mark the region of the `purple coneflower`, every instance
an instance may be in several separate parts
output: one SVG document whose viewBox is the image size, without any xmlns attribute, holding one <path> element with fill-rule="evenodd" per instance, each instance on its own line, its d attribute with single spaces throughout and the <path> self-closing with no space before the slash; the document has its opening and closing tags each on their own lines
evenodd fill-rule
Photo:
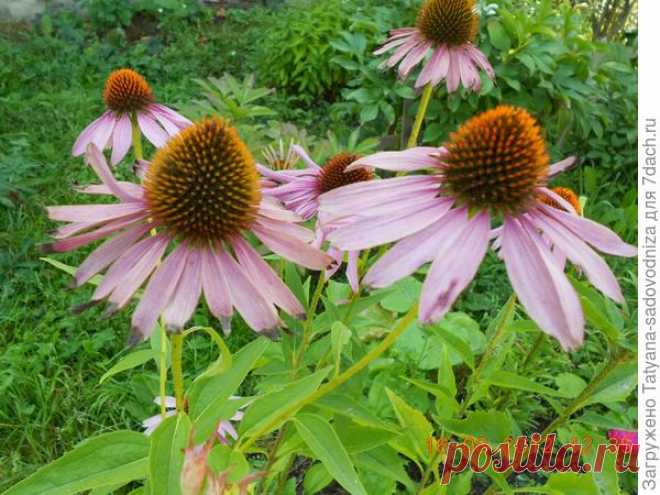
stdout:
<svg viewBox="0 0 660 495">
<path fill-rule="evenodd" d="M 400 241 L 373 265 L 363 280 L 364 285 L 378 288 L 385 287 L 413 273 L 423 264 L 432 262 L 421 292 L 419 319 L 424 324 L 439 321 L 474 277 L 489 245 L 492 219 L 502 223 L 497 236 L 510 281 L 528 313 L 545 332 L 557 338 L 565 349 L 575 349 L 583 340 L 584 318 L 578 295 L 549 250 L 548 240 L 584 271 L 591 282 L 606 295 L 619 302 L 624 300 L 617 281 L 605 262 L 591 247 L 612 255 L 635 256 L 636 248 L 625 243 L 609 229 L 572 212 L 572 206 L 561 197 L 545 187 L 549 176 L 571 165 L 572 157 L 551 166 L 539 125 L 525 109 L 501 106 L 472 118 L 451 135 L 445 148 L 419 147 L 400 152 L 382 152 L 357 160 L 351 167 L 368 166 L 401 172 L 429 169 L 432 173 L 353 184 L 320 196 L 321 214 L 334 229 L 328 235 L 329 241 L 341 249 L 352 251 Z M 562 211 L 541 202 L 539 196 L 548 196 L 569 211 Z"/>
<path fill-rule="evenodd" d="M 293 149 L 297 155 L 301 157 L 308 168 L 301 169 L 274 171 L 262 166 L 258 166 L 259 170 L 264 177 L 281 185 L 267 190 L 267 194 L 277 198 L 306 221 L 312 218 L 318 213 L 320 195 L 324 193 L 347 185 L 372 180 L 373 172 L 367 167 L 358 167 L 351 171 L 345 171 L 349 166 L 360 158 L 357 154 L 345 153 L 340 153 L 327 160 L 324 165 L 320 166 L 310 158 L 306 151 L 299 146 L 293 145 Z M 359 251 L 350 251 L 346 252 L 331 245 L 327 252 L 335 261 L 332 267 L 326 271 L 325 277 L 329 279 L 336 271 L 347 256 L 347 278 L 353 291 L 357 293 L 359 284 L 357 267 L 359 256 Z M 314 245 L 320 247 L 324 242 L 329 231 L 318 221 L 316 229 L 316 238 Z"/>
<path fill-rule="evenodd" d="M 305 309 L 244 236 L 252 234 L 271 250 L 289 260 L 311 269 L 323 270 L 332 262 L 329 256 L 310 245 L 314 233 L 297 224 L 301 220 L 270 197 L 262 198 L 258 174 L 252 156 L 233 128 L 224 119 L 210 118 L 184 129 L 157 152 L 148 168 L 142 185 L 118 182 L 112 175 L 100 151 L 92 144 L 86 158 L 104 183 L 86 188 L 85 192 L 115 195 L 121 202 L 117 204 L 95 204 L 49 207 L 48 212 L 52 219 L 69 223 L 58 230 L 55 236 L 58 240 L 49 246 L 56 251 L 68 251 L 109 236 L 115 235 L 93 251 L 75 273 L 75 282 L 79 286 L 109 266 L 105 276 L 92 297 L 92 303 L 108 299 L 110 313 L 124 307 L 139 288 L 148 280 L 144 293 L 132 317 L 134 343 L 150 335 L 159 316 L 169 330 L 179 331 L 190 318 L 203 291 L 210 310 L 228 331 L 234 306 L 255 331 L 272 331 L 279 323 L 276 306 L 295 316 L 303 315 Z M 168 246 L 173 248 L 161 263 Z"/>
<path fill-rule="evenodd" d="M 460 84 L 467 89 L 478 91 L 482 85 L 478 69 L 484 70 L 490 79 L 494 79 L 494 71 L 485 55 L 474 44 L 480 19 L 476 12 L 474 0 L 426 0 L 419 11 L 415 27 L 403 28 L 392 30 L 385 44 L 373 54 L 379 55 L 396 48 L 395 53 L 384 63 L 388 68 L 400 63 L 398 71 L 402 78 L 406 78 L 409 74 L 425 57 L 428 51 L 432 49 L 432 55 L 421 72 L 415 84 L 418 88 L 429 84 L 437 86 L 442 80 L 446 80 L 448 93 L 457 90 Z"/>
<path fill-rule="evenodd" d="M 240 421 L 243 417 L 244 413 L 239 409 L 229 420 L 220 421 L 215 432 L 216 436 L 221 443 L 225 444 L 229 443 L 228 437 L 232 437 L 235 441 L 239 436 L 232 423 Z M 146 419 L 141 423 L 145 429 L 144 434 L 148 436 L 154 432 L 163 420 L 163 414 L 157 414 Z M 176 407 L 176 398 L 169 396 L 165 396 L 165 406 L 166 410 L 165 417 L 170 417 L 177 414 Z M 153 402 L 160 406 L 161 402 L 160 397 L 156 397 Z M 235 400 L 239 398 L 233 396 L 229 399 Z"/>
<path fill-rule="evenodd" d="M 107 109 L 103 114 L 84 129 L 75 142 L 72 152 L 73 156 L 81 156 L 85 151 L 90 143 L 102 150 L 108 146 L 112 148 L 111 161 L 112 165 L 119 163 L 127 153 L 132 143 L 132 127 L 134 122 L 150 142 L 158 148 L 164 146 L 169 137 L 175 135 L 182 129 L 190 125 L 191 121 L 166 106 L 154 102 L 152 90 L 146 80 L 134 70 L 125 68 L 112 72 L 106 81 L 103 97 Z"/>
</svg>

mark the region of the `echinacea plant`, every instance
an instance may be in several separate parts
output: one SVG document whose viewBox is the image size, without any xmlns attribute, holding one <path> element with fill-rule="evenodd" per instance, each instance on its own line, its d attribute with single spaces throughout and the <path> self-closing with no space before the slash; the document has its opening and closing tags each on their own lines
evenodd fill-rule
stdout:
<svg viewBox="0 0 660 495">
<path fill-rule="evenodd" d="M 106 80 L 103 98 L 107 109 L 101 116 L 86 127 L 79 136 L 74 144 L 72 151 L 73 156 L 81 156 L 91 143 L 101 150 L 107 147 L 112 149 L 111 164 L 116 165 L 126 156 L 132 144 L 137 147 L 136 152 L 137 158 L 142 159 L 142 150 L 138 139 L 140 131 L 157 148 L 162 147 L 170 137 L 175 135 L 182 129 L 190 125 L 191 121 L 165 105 L 156 102 L 151 88 L 145 79 L 133 69 L 124 68 L 112 72 Z"/>
</svg>

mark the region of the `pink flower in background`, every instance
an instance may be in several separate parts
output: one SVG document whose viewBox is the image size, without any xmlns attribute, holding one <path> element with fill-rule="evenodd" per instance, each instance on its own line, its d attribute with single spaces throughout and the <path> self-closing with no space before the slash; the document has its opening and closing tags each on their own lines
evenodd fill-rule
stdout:
<svg viewBox="0 0 660 495">
<path fill-rule="evenodd" d="M 310 158 L 306 151 L 302 147 L 295 145 L 291 148 L 306 164 L 306 169 L 298 169 L 274 171 L 267 167 L 258 165 L 258 169 L 264 178 L 281 185 L 265 190 L 264 194 L 277 198 L 286 206 L 305 220 L 313 218 L 318 212 L 320 195 L 328 191 L 347 185 L 371 180 L 374 176 L 370 168 L 360 167 L 347 173 L 346 168 L 361 157 L 350 153 L 340 153 L 328 159 L 324 165 L 320 166 Z M 326 271 L 325 276 L 329 279 L 337 270 L 347 256 L 347 277 L 353 291 L 357 293 L 359 285 L 357 265 L 359 257 L 359 251 L 352 251 L 346 252 L 331 245 L 327 252 L 335 261 L 332 267 Z M 320 247 L 326 239 L 328 231 L 318 220 L 316 230 L 316 239 L 313 245 Z"/>
<path fill-rule="evenodd" d="M 638 445 L 638 433 L 635 431 L 629 431 L 617 429 L 612 429 L 608 431 L 608 438 L 612 443 L 623 446 L 625 452 L 631 452 L 634 447 Z"/>
<path fill-rule="evenodd" d="M 228 420 L 220 422 L 216 430 L 216 436 L 223 444 L 229 444 L 228 436 L 236 440 L 238 435 L 232 423 L 240 421 L 243 417 L 243 413 L 240 409 Z M 160 413 L 146 419 L 141 423 L 145 429 L 144 433 L 148 436 L 152 434 L 163 421 L 163 417 Z M 176 415 L 176 401 L 174 397 L 166 396 L 165 401 L 166 412 L 165 417 L 170 417 Z M 160 406 L 161 402 L 160 397 L 156 397 L 153 402 Z M 230 400 L 236 400 L 238 397 L 231 396 Z"/>
<path fill-rule="evenodd" d="M 133 332 L 131 343 L 138 342 L 150 334 L 159 316 L 169 330 L 179 331 L 191 317 L 203 292 L 210 310 L 228 331 L 234 307 L 255 331 L 272 331 L 280 324 L 276 306 L 295 316 L 304 315 L 304 307 L 263 259 L 259 251 L 244 238 L 245 234 L 252 234 L 267 247 L 284 258 L 311 269 L 323 270 L 332 262 L 331 258 L 312 246 L 313 233 L 298 224 L 301 220 L 270 197 L 262 198 L 254 160 L 234 129 L 222 119 L 214 118 L 202 121 L 185 129 L 158 151 L 147 169 L 143 185 L 118 182 L 112 175 L 99 149 L 91 144 L 86 158 L 104 183 L 84 188 L 83 192 L 114 195 L 121 202 L 113 204 L 94 204 L 50 207 L 48 212 L 51 219 L 69 222 L 55 233 L 56 241 L 48 246 L 54 251 L 69 251 L 106 237 L 113 236 L 94 250 L 76 271 L 75 280 L 78 286 L 107 268 L 106 274 L 92 296 L 92 304 L 107 298 L 111 313 L 127 305 L 137 290 L 147 281 L 146 287 L 132 318 Z"/>
<path fill-rule="evenodd" d="M 432 50 L 431 57 L 425 64 L 415 84 L 417 88 L 430 84 L 435 86 L 445 79 L 448 92 L 455 92 L 460 86 L 477 92 L 481 86 L 479 68 L 483 70 L 490 79 L 494 79 L 494 71 L 487 58 L 474 44 L 479 22 L 479 17 L 475 10 L 475 0 L 426 0 L 418 14 L 416 26 L 392 30 L 384 45 L 373 54 L 379 55 L 395 49 L 394 54 L 384 63 L 388 68 L 399 64 L 399 75 L 405 79 L 413 69 L 424 60 L 427 53 Z"/>
<path fill-rule="evenodd" d="M 107 147 L 112 148 L 111 162 L 114 166 L 121 161 L 132 145 L 132 117 L 146 138 L 157 148 L 163 147 L 170 136 L 174 136 L 182 129 L 191 125 L 191 121 L 166 106 L 154 102 L 152 90 L 144 78 L 132 69 L 120 69 L 111 73 L 106 82 L 103 98 L 107 109 L 103 114 L 84 129 L 75 142 L 72 152 L 73 156 L 81 156 L 91 143 L 101 150 Z"/>
<path fill-rule="evenodd" d="M 386 287 L 416 271 L 423 264 L 432 262 L 422 289 L 419 318 L 424 324 L 439 321 L 475 276 L 491 240 L 491 221 L 501 221 L 502 225 L 496 234 L 511 283 L 527 312 L 545 332 L 557 338 L 565 349 L 575 349 L 583 340 L 584 318 L 578 296 L 548 247 L 548 240 L 584 271 L 593 285 L 617 302 L 624 301 L 618 282 L 605 262 L 593 249 L 619 256 L 635 256 L 637 250 L 605 227 L 575 214 L 568 202 L 545 187 L 549 177 L 572 165 L 572 158 L 550 166 L 540 127 L 525 109 L 501 106 L 472 118 L 452 135 L 444 148 L 419 147 L 400 152 L 382 152 L 358 160 L 349 167 L 370 166 L 392 171 L 408 172 L 427 169 L 433 173 L 354 184 L 323 194 L 320 198 L 321 216 L 330 228 L 329 241 L 340 249 L 353 251 L 399 241 L 374 264 L 364 278 L 363 283 L 374 288 Z M 538 198 L 542 196 L 549 197 L 568 211 L 563 211 L 545 204 Z"/>
</svg>

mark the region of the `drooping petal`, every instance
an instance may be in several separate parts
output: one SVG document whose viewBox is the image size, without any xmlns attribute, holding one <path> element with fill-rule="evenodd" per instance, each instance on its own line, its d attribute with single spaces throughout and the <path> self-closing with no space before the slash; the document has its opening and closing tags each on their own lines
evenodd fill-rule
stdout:
<svg viewBox="0 0 660 495">
<path fill-rule="evenodd" d="M 328 266 L 331 260 L 325 253 L 302 241 L 295 237 L 279 232 L 261 224 L 257 224 L 253 226 L 253 231 L 261 241 L 273 251 L 288 260 L 310 269 L 317 270 L 321 270 Z"/>
<path fill-rule="evenodd" d="M 169 120 L 175 123 L 182 129 L 192 124 L 192 122 L 188 119 L 174 110 L 162 104 L 155 103 L 150 105 L 150 108 L 153 112 L 154 110 L 163 114 L 169 118 Z"/>
<path fill-rule="evenodd" d="M 548 237 L 556 250 L 564 254 L 575 264 L 583 269 L 591 283 L 609 297 L 618 302 L 623 302 L 623 296 L 616 278 L 609 268 L 606 262 L 575 234 L 559 222 L 541 213 L 530 212 L 528 216 L 532 223 Z"/>
<path fill-rule="evenodd" d="M 489 78 L 492 79 L 495 77 L 495 73 L 490 63 L 486 57 L 477 47 L 470 43 L 466 43 L 468 44 L 462 45 L 471 58 L 481 69 L 485 71 Z"/>
<path fill-rule="evenodd" d="M 164 113 L 159 111 L 155 108 L 148 108 L 150 115 L 155 118 L 158 122 L 165 130 L 169 136 L 173 136 L 177 134 L 180 130 L 179 126 L 174 122 L 172 122 L 168 116 Z"/>
<path fill-rule="evenodd" d="M 151 278 L 139 303 L 132 317 L 133 335 L 128 343 L 135 344 L 148 336 L 152 331 L 160 314 L 169 302 L 178 284 L 180 278 L 184 270 L 189 253 L 189 249 L 186 243 L 181 243 L 176 248 L 164 261 Z"/>
<path fill-rule="evenodd" d="M 368 166 L 385 170 L 394 171 L 403 171 L 407 172 L 437 167 L 439 163 L 438 159 L 430 155 L 440 152 L 440 149 L 435 147 L 416 147 L 401 151 L 380 152 L 358 159 L 347 167 L 345 171 L 350 171 L 363 166 Z"/>
<path fill-rule="evenodd" d="M 118 163 L 124 158 L 131 146 L 132 142 L 132 126 L 130 118 L 126 113 L 123 116 L 119 118 L 115 126 L 112 137 L 112 146 L 111 161 L 112 165 L 116 165 Z"/>
<path fill-rule="evenodd" d="M 255 285 L 268 301 L 283 309 L 292 316 L 300 316 L 305 314 L 305 309 L 291 291 L 275 273 L 272 269 L 261 257 L 244 239 L 237 237 L 232 243 L 237 258 L 240 266 L 244 268 L 251 280 L 255 281 Z"/>
<path fill-rule="evenodd" d="M 345 226 L 339 227 L 328 235 L 328 240 L 341 249 L 349 251 L 365 249 L 402 239 L 423 229 L 443 216 L 451 208 L 452 200 L 434 197 L 432 201 L 422 202 L 417 209 L 411 209 L 397 215 L 360 219 Z"/>
<path fill-rule="evenodd" d="M 541 238 L 532 225 L 528 226 L 517 219 L 506 216 L 503 227 L 501 251 L 512 286 L 529 315 L 537 322 L 542 330 L 558 339 L 563 348 L 569 350 L 578 347 L 583 341 L 584 319 L 578 296 L 566 277 L 556 264 Z"/>
<path fill-rule="evenodd" d="M 448 48 L 449 60 L 449 64 L 447 78 L 447 91 L 451 93 L 457 90 L 459 86 L 460 80 L 460 70 L 457 49 L 455 48 Z"/>
<path fill-rule="evenodd" d="M 78 156 L 83 154 L 89 144 L 93 142 L 93 137 L 99 127 L 107 125 L 107 115 L 111 113 L 107 111 L 87 126 L 81 133 L 76 140 L 71 151 L 73 156 Z"/>
<path fill-rule="evenodd" d="M 616 234 L 612 231 L 604 226 L 586 218 L 569 213 L 542 204 L 538 206 L 549 216 L 555 219 L 571 231 L 577 236 L 598 250 L 605 253 L 625 257 L 632 257 L 637 255 L 637 247 L 626 243 Z"/>
<path fill-rule="evenodd" d="M 78 268 L 75 273 L 75 281 L 77 286 L 81 285 L 108 266 L 125 252 L 150 229 L 148 224 L 140 224 L 130 228 L 105 242 L 93 251 Z"/>
<path fill-rule="evenodd" d="M 86 155 L 87 162 L 94 170 L 103 183 L 108 188 L 110 192 L 123 201 L 129 202 L 139 200 L 139 196 L 134 196 L 128 192 L 125 188 L 121 187 L 110 170 L 102 153 L 95 145 L 90 144 L 87 150 Z"/>
<path fill-rule="evenodd" d="M 401 45 L 407 41 L 406 37 L 400 36 L 394 39 L 389 40 L 378 49 L 373 52 L 373 55 L 377 56 L 385 53 L 393 48 Z"/>
<path fill-rule="evenodd" d="M 403 239 L 386 252 L 369 270 L 364 279 L 364 285 L 376 288 L 384 288 L 414 273 L 420 266 L 435 259 L 444 242 L 465 223 L 465 213 L 459 209 L 451 210 L 437 221 L 417 233 Z"/>
<path fill-rule="evenodd" d="M 305 243 L 311 243 L 314 239 L 314 233 L 307 228 L 299 224 L 285 221 L 274 220 L 274 219 L 267 217 L 257 217 L 257 223 L 269 229 L 278 231 L 282 233 L 296 238 Z"/>
<path fill-rule="evenodd" d="M 348 251 L 348 257 L 346 271 L 346 276 L 350 286 L 353 292 L 357 294 L 359 290 L 359 280 L 358 267 L 360 251 Z"/>
<path fill-rule="evenodd" d="M 228 327 L 229 321 L 233 313 L 230 291 L 225 275 L 220 264 L 216 261 L 216 257 L 210 249 L 206 249 L 201 252 L 202 260 L 202 285 L 205 298 L 210 309 L 213 315 L 220 319 L 223 324 L 223 328 Z"/>
<path fill-rule="evenodd" d="M 130 271 L 144 259 L 149 257 L 149 253 L 161 247 L 166 247 L 166 240 L 161 236 L 148 236 L 130 247 L 114 262 L 105 275 L 93 294 L 92 299 L 96 301 L 106 298 L 120 284 L 129 277 Z"/>
<path fill-rule="evenodd" d="M 407 54 L 418 42 L 418 38 L 414 34 L 408 38 L 405 43 L 398 47 L 394 53 L 389 59 L 385 61 L 384 65 L 388 67 L 393 67 L 403 59 Z"/>
<path fill-rule="evenodd" d="M 201 249 L 192 248 L 176 288 L 162 314 L 162 318 L 167 330 L 174 331 L 180 331 L 191 317 L 198 304 L 202 289 L 202 281 L 201 270 L 202 264 Z"/>
<path fill-rule="evenodd" d="M 106 112 L 103 120 L 99 124 L 91 135 L 91 143 L 95 145 L 102 150 L 106 148 L 115 127 L 118 118 L 111 112 Z"/>
<path fill-rule="evenodd" d="M 167 133 L 163 129 L 150 115 L 144 112 L 137 112 L 137 118 L 140 129 L 150 142 L 157 148 L 162 148 L 166 143 L 169 137 Z"/>
<path fill-rule="evenodd" d="M 481 86 L 481 81 L 477 70 L 473 64 L 472 59 L 465 50 L 461 51 L 457 51 L 457 58 L 459 62 L 459 70 L 462 84 L 466 89 L 470 89 L 478 92 Z"/>
<path fill-rule="evenodd" d="M 90 184 L 92 185 L 80 186 L 74 186 L 74 190 L 83 194 L 100 195 L 113 195 L 113 193 L 107 185 L 103 184 Z M 137 184 L 125 181 L 117 181 L 117 183 L 121 189 L 126 193 L 126 197 L 131 197 L 133 201 L 143 198 L 143 187 Z"/>
<path fill-rule="evenodd" d="M 308 154 L 300 145 L 294 145 L 290 148 L 292 148 L 295 153 L 300 157 L 307 166 L 307 167 L 311 169 L 316 170 L 321 168 Z"/>
<path fill-rule="evenodd" d="M 426 64 L 424 68 L 421 72 L 416 82 L 415 87 L 420 88 L 429 83 L 435 85 L 446 76 L 447 70 L 449 63 L 449 57 L 446 46 L 442 45 L 435 49 L 430 59 Z"/>
<path fill-rule="evenodd" d="M 246 274 L 234 259 L 221 249 L 217 249 L 215 253 L 216 259 L 221 266 L 226 278 L 228 284 L 231 289 L 231 296 L 233 305 L 249 325 L 253 329 L 258 332 L 265 331 L 271 331 L 279 325 L 279 319 L 274 306 L 267 302 Z"/>
<path fill-rule="evenodd" d="M 466 209 L 460 209 L 463 220 L 462 225 L 457 225 L 457 229 L 448 233 L 448 237 L 440 245 L 434 261 L 423 285 L 420 300 L 420 307 L 419 320 L 424 323 L 438 322 L 446 313 L 463 290 L 467 287 L 474 277 L 488 248 L 490 221 L 488 213 L 483 212 L 470 219 Z"/>
<path fill-rule="evenodd" d="M 415 46 L 407 55 L 400 65 L 399 70 L 401 77 L 406 78 L 409 74 L 412 69 L 423 59 L 425 55 L 432 45 L 430 42 L 422 41 Z"/>
</svg>

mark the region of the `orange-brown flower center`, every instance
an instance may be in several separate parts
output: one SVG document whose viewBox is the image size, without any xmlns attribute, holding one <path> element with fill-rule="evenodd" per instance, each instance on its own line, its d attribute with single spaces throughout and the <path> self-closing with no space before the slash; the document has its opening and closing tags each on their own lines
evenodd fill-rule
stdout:
<svg viewBox="0 0 660 495">
<path fill-rule="evenodd" d="M 209 118 L 184 129 L 157 152 L 147 172 L 144 184 L 146 200 L 154 218 L 175 236 L 198 243 L 227 240 L 250 226 L 254 220 L 261 196 L 258 176 L 254 159 L 234 128 L 221 118 Z"/>
<path fill-rule="evenodd" d="M 103 96 L 107 108 L 117 113 L 131 113 L 143 109 L 149 104 L 153 102 L 153 95 L 150 87 L 146 80 L 139 74 L 133 70 L 124 68 L 112 72 L 106 81 Z"/>
<path fill-rule="evenodd" d="M 416 24 L 418 29 L 426 39 L 438 45 L 447 44 L 455 46 L 474 41 L 478 29 L 479 17 L 475 9 L 475 0 L 426 0 L 418 14 Z"/>
<path fill-rule="evenodd" d="M 508 106 L 500 106 L 475 116 L 462 125 L 456 132 L 452 133 L 446 146 L 447 153 L 442 159 L 445 191 L 460 203 L 479 210 L 490 209 L 505 213 L 517 212 L 525 209 L 534 198 L 536 188 L 545 185 L 549 168 L 549 160 L 541 129 L 534 118 L 525 109 Z"/>
<path fill-rule="evenodd" d="M 575 210 L 579 216 L 582 212 L 582 208 L 579 199 L 577 195 L 572 189 L 564 187 L 556 187 L 551 189 L 553 192 L 568 202 Z M 540 195 L 539 200 L 543 203 L 558 209 L 565 210 L 558 202 L 551 198 L 545 195 Z"/>
<path fill-rule="evenodd" d="M 322 194 L 333 189 L 354 183 L 369 180 L 373 178 L 373 172 L 369 169 L 361 167 L 346 173 L 345 168 L 360 158 L 359 155 L 348 153 L 340 153 L 330 158 L 323 166 L 319 186 Z"/>
</svg>

